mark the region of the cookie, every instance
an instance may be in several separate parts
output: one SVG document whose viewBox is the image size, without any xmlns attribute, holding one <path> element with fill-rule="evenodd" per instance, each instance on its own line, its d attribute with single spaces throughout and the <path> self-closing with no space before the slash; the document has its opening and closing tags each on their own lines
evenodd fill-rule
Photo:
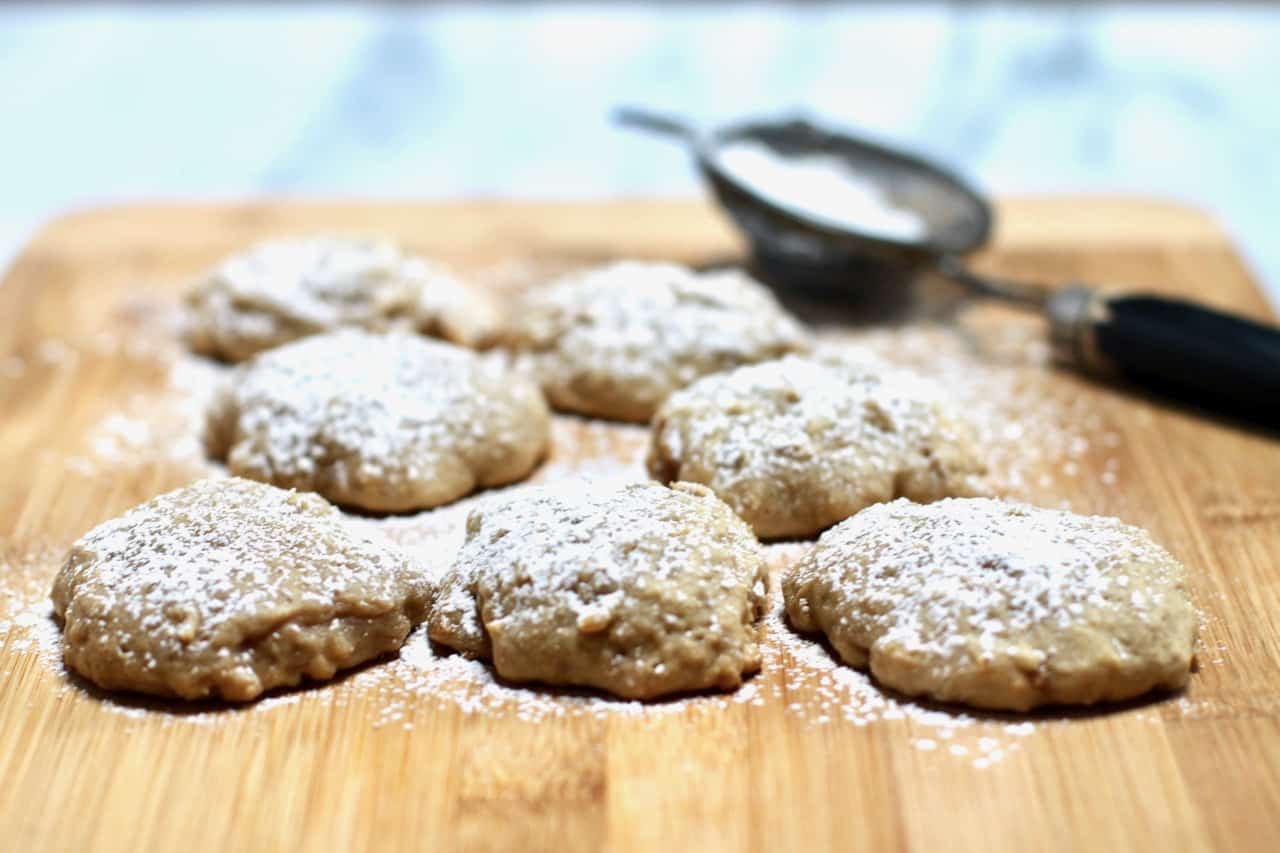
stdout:
<svg viewBox="0 0 1280 853">
<path fill-rule="evenodd" d="M 187 295 L 190 345 L 195 351 L 231 362 L 241 362 L 257 353 L 309 335 L 344 327 L 415 331 L 466 346 L 480 346 L 492 341 L 500 325 L 496 305 L 484 294 L 467 286 L 442 268 L 406 253 L 391 241 L 329 236 L 315 236 L 262 243 L 230 258 L 205 275 Z"/>
<path fill-rule="evenodd" d="M 652 476 L 664 483 L 679 480 L 706 484 L 763 538 L 811 536 L 871 504 L 906 497 L 919 502 L 977 494 L 985 467 L 974 449 L 973 432 L 933 384 L 867 357 L 788 357 L 706 377 L 670 395 L 654 417 L 647 465 Z"/>
<path fill-rule="evenodd" d="M 317 492 L 337 504 L 377 512 L 398 512 L 428 508 L 450 502 L 477 489 L 511 483 L 527 476 L 547 452 L 550 425 L 548 408 L 536 384 L 469 350 L 412 335 L 344 330 L 309 337 L 264 353 L 241 366 L 211 406 L 207 439 L 212 456 L 225 459 L 232 474 L 284 487 Z"/>
<path fill-rule="evenodd" d="M 757 543 L 745 525 L 705 487 L 681 483 L 672 488 L 643 482 L 603 495 L 586 490 L 560 493 L 543 489 L 474 510 L 467 521 L 467 537 L 451 570 L 445 574 L 429 623 L 430 638 L 473 657 L 491 660 L 498 674 L 507 680 L 600 688 L 626 698 L 646 699 L 665 694 L 710 688 L 731 689 L 761 666 L 761 625 L 765 604 L 767 574 Z"/>
<path fill-rule="evenodd" d="M 905 694 L 993 709 L 1024 710 L 1048 704 L 1083 704 L 1130 699 L 1158 689 L 1177 689 L 1188 682 L 1197 626 L 1183 566 L 1141 530 L 1114 519 L 981 499 L 948 499 L 924 506 L 903 500 L 874 506 L 832 528 L 784 577 L 783 590 L 788 617 L 796 630 L 823 633 L 845 663 L 869 670 L 884 685 Z"/>
<path fill-rule="evenodd" d="M 806 349 L 809 338 L 801 324 L 786 312 L 763 285 L 736 271 L 700 273 L 672 264 L 633 261 L 617 263 L 573 275 L 528 294 L 512 319 L 507 341 L 537 378 L 552 405 L 561 410 L 622 421 L 646 423 L 668 394 L 704 375 Z"/>
<path fill-rule="evenodd" d="M 406 557 L 388 545 L 358 535 L 343 525 L 340 513 L 315 495 L 296 494 L 238 478 L 210 479 L 161 496 L 93 529 L 74 544 L 55 580 L 51 598 L 62 629 L 66 665 L 102 688 L 192 699 L 216 697 L 231 701 L 250 701 L 271 688 L 298 684 L 304 678 L 329 679 L 338 671 L 399 649 L 413 626 L 425 618 L 431 591 L 430 581 Z"/>
</svg>

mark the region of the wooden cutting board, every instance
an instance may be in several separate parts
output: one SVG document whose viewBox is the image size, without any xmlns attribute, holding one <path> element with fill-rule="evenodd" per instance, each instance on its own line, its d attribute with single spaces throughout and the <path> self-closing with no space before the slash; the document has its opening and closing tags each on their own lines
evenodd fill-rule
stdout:
<svg viewBox="0 0 1280 853">
<path fill-rule="evenodd" d="M 739 250 L 725 225 L 700 203 L 458 204 L 257 203 L 234 205 L 148 205 L 91 210 L 59 219 L 33 240 L 0 286 L 0 848 L 15 851 L 590 849 L 789 850 L 1280 849 L 1280 441 L 1050 370 L 1035 326 L 997 309 L 956 306 L 917 320 L 931 293 L 841 311 L 808 309 L 835 336 L 861 337 L 930 371 L 975 398 L 1008 396 L 986 423 L 998 482 L 1013 497 L 1114 515 L 1144 527 L 1188 564 L 1202 621 L 1199 670 L 1184 694 L 1095 711 L 980 716 L 898 700 L 774 622 L 764 671 L 736 696 L 686 698 L 650 707 L 487 682 L 484 668 L 441 655 L 417 639 L 401 658 L 372 665 L 337 683 L 284 693 L 247 708 L 191 707 L 102 695 L 64 673 L 43 602 L 48 582 L 68 544 L 94 524 L 203 473 L 205 464 L 161 425 L 204 379 L 183 354 L 173 320 L 184 281 L 222 255 L 257 238 L 316 229 L 391 233 L 504 289 L 563 267 L 623 254 L 701 261 L 732 259 Z M 1181 293 L 1261 318 L 1271 314 L 1217 226 L 1199 213 L 1161 203 L 1096 198 L 1005 202 L 996 246 L 976 261 L 984 269 L 1054 280 L 1079 279 Z M 576 477 L 584 460 L 637 472 L 645 431 L 560 418 L 554 457 L 539 478 Z M 413 519 L 385 523 L 435 559 L 463 515 L 465 504 L 426 535 Z M 901 330 L 839 326 L 870 318 L 900 324 Z M 805 546 L 788 545 L 769 552 L 779 567 Z"/>
</svg>

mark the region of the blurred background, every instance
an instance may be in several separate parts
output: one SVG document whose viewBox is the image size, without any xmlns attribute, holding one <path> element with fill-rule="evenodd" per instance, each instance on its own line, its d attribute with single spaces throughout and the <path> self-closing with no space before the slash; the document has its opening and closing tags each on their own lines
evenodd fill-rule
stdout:
<svg viewBox="0 0 1280 853">
<path fill-rule="evenodd" d="M 1080 191 L 1136 192 L 1196 204 L 1218 215 L 1280 305 L 1280 248 L 1274 218 L 1280 196 L 1280 6 L 1267 3 L 403 3 L 96 3 L 0 3 L 0 266 L 45 219 L 67 209 L 130 199 L 280 195 L 591 197 L 626 195 L 693 195 L 700 191 L 686 156 L 674 147 L 613 129 L 608 114 L 617 103 L 648 105 L 704 122 L 799 109 L 940 158 L 993 192 Z"/>
</svg>

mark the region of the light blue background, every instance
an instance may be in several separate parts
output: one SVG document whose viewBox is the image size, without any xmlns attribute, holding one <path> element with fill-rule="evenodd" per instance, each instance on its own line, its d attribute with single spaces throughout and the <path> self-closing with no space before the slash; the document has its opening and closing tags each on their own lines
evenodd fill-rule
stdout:
<svg viewBox="0 0 1280 853">
<path fill-rule="evenodd" d="M 1280 303 L 1280 253 L 1274 220 L 1280 201 L 1280 9 L 1266 4 L 859 4 L 745 5 L 508 3 L 459 5 L 0 5 L 0 263 L 44 220 L 64 209 L 115 200 L 289 194 L 321 195 L 586 197 L 698 193 L 687 159 L 673 147 L 613 130 L 606 115 L 619 102 L 658 106 L 705 122 L 799 106 L 944 159 L 993 191 L 1128 190 L 1191 202 L 1218 214 Z"/>
</svg>

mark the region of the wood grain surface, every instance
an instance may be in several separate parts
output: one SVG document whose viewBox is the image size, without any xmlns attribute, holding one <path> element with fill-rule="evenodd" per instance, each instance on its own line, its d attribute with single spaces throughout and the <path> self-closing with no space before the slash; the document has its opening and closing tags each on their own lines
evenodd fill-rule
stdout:
<svg viewBox="0 0 1280 853">
<path fill-rule="evenodd" d="M 248 708 L 192 707 L 101 695 L 62 671 L 41 602 L 66 546 L 91 526 L 203 472 L 201 461 L 162 451 L 158 430 L 105 449 L 95 442 L 122 410 L 143 423 L 176 393 L 173 366 L 184 358 L 173 318 L 185 281 L 224 254 L 260 237 L 319 229 L 389 233 L 503 288 L 561 267 L 624 254 L 722 262 L 740 251 L 727 227 L 703 204 L 648 201 L 593 205 L 278 203 L 148 205 L 77 212 L 50 225 L 22 254 L 0 286 L 0 850 L 769 850 L 1280 849 L 1280 441 L 1157 401 L 1056 373 L 1038 362 L 1034 326 L 994 309 L 937 316 L 1003 344 L 966 351 L 929 347 L 916 328 L 917 304 L 808 310 L 834 336 L 863 337 L 890 351 L 912 349 L 915 361 L 980 399 L 988 387 L 1010 389 L 1026 418 L 1009 417 L 996 467 L 1010 496 L 1117 516 L 1144 527 L 1188 565 L 1202 621 L 1198 670 L 1184 694 L 1088 711 L 982 716 L 900 700 L 829 661 L 824 670 L 800 641 L 775 624 L 765 668 L 742 697 L 692 697 L 650 708 L 518 687 L 494 687 L 498 700 L 484 707 L 423 689 L 405 655 L 339 680 L 278 695 Z M 1219 230 L 1201 214 L 1174 206 L 1125 198 L 1006 201 L 995 246 L 975 260 L 984 269 L 1053 280 L 1081 279 L 1185 294 L 1262 318 L 1269 310 Z M 643 448 L 644 430 L 559 418 L 555 454 L 540 478 L 571 476 L 573 460 L 596 456 L 629 465 Z M 779 566 L 804 546 L 773 548 Z M 871 318 L 891 321 L 899 330 L 855 325 Z"/>
</svg>

